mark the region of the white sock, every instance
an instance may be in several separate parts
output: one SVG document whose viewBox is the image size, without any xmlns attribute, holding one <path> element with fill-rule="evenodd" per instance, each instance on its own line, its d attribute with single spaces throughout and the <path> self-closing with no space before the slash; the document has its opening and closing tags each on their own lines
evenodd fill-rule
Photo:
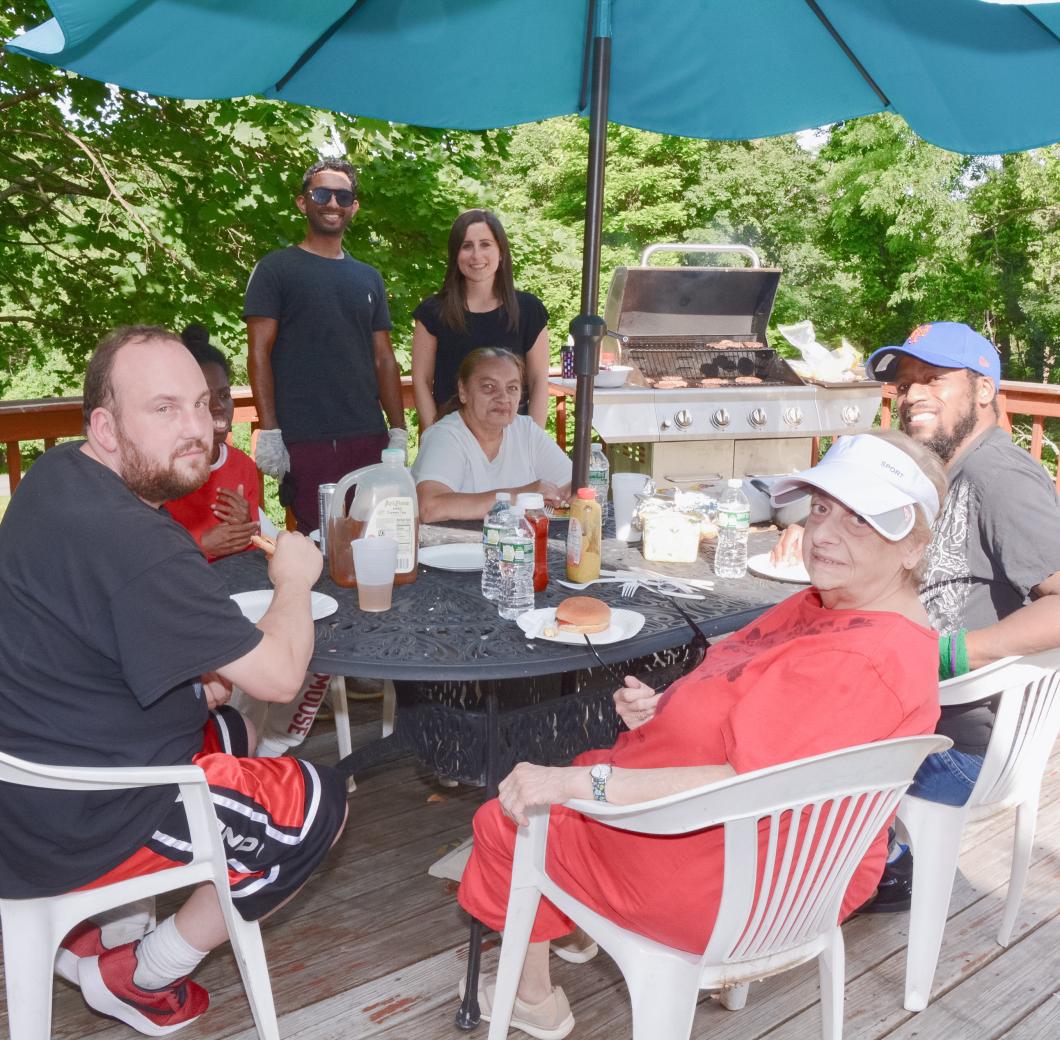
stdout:
<svg viewBox="0 0 1060 1040">
<path fill-rule="evenodd" d="M 133 982 L 142 989 L 151 990 L 160 989 L 191 973 L 203 959 L 208 951 L 200 951 L 188 944 L 178 930 L 174 915 L 159 925 L 142 940 L 136 950 L 137 966 L 134 972 Z"/>
<path fill-rule="evenodd" d="M 154 910 L 154 897 L 147 897 L 129 904 L 94 914 L 92 919 L 101 929 L 103 945 L 109 949 L 117 947 L 142 938 L 149 930 Z"/>
</svg>

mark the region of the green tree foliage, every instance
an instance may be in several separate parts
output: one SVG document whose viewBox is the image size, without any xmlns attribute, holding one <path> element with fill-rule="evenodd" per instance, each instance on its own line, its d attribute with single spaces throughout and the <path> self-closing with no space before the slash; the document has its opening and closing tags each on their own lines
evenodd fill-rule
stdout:
<svg viewBox="0 0 1060 1040">
<path fill-rule="evenodd" d="M 461 183 L 478 176 L 478 164 L 494 147 L 487 136 L 389 125 L 253 98 L 189 103 L 115 89 L 6 53 L 0 66 L 0 119 L 4 144 L 0 155 L 0 394 L 16 372 L 48 363 L 37 393 L 76 388 L 88 352 L 105 330 L 122 323 L 151 322 L 177 328 L 192 320 L 210 325 L 240 366 L 245 352 L 240 315 L 243 289 L 252 266 L 263 253 L 299 240 L 304 224 L 294 205 L 302 173 L 324 147 L 343 152 L 360 169 L 362 207 L 345 239 L 348 250 L 385 272 L 399 347 L 407 354 L 412 308 L 440 282 L 446 232 L 457 211 Z M 0 39 L 50 16 L 45 3 L 28 0 L 0 4 Z"/>
<path fill-rule="evenodd" d="M 75 388 L 87 354 L 103 330 L 126 321 L 153 321 L 176 327 L 194 319 L 210 325 L 240 367 L 245 352 L 240 309 L 245 278 L 261 254 L 300 239 L 303 223 L 293 204 L 301 172 L 322 149 L 344 151 L 361 170 L 362 208 L 347 234 L 346 247 L 381 270 L 390 291 L 396 343 L 406 372 L 413 306 L 442 283 L 448 228 L 461 208 L 486 205 L 499 211 L 512 243 L 517 285 L 541 296 L 550 312 L 554 353 L 579 309 L 588 135 L 585 120 L 566 118 L 485 134 L 452 133 L 369 121 L 256 99 L 184 103 L 109 88 L 13 55 L 0 57 L 0 379 L 0 395 L 28 370 L 41 372 L 32 394 Z M 920 320 L 968 320 L 1000 344 L 1009 377 L 1056 380 L 1060 306 L 1053 289 L 1060 274 L 1060 147 L 991 159 L 956 155 L 922 142 L 897 116 L 881 114 L 833 126 L 814 151 L 789 136 L 751 142 L 699 141 L 610 127 L 605 195 L 600 304 L 615 266 L 637 263 L 641 249 L 654 241 L 745 242 L 783 272 L 774 321 L 814 320 L 822 341 L 835 345 L 843 335 L 863 350 L 901 339 Z M 50 15 L 42 0 L 0 0 L 0 38 Z M 670 257 L 662 262 L 704 262 Z"/>
</svg>

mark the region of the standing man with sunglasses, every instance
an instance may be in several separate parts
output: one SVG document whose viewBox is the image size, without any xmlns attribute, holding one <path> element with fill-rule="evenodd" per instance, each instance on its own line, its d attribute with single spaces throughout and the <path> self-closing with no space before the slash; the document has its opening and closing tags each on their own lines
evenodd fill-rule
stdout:
<svg viewBox="0 0 1060 1040">
<path fill-rule="evenodd" d="M 296 204 L 308 221 L 303 242 L 268 254 L 257 263 L 248 282 L 243 316 L 248 329 L 248 372 L 260 423 L 255 459 L 259 469 L 281 480 L 280 501 L 292 508 L 302 534 L 318 526 L 318 485 L 333 482 L 354 469 L 379 462 L 381 450 L 389 446 L 405 448 L 407 441 L 399 372 L 390 339 L 391 323 L 383 280 L 376 269 L 351 257 L 342 247 L 343 234 L 359 207 L 355 169 L 342 159 L 324 159 L 307 169 Z"/>
</svg>

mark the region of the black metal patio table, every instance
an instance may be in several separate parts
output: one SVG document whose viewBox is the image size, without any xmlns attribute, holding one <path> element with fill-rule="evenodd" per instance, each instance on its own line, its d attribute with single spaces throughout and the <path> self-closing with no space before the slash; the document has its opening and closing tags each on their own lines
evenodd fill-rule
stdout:
<svg viewBox="0 0 1060 1040">
<path fill-rule="evenodd" d="M 390 611 L 370 614 L 358 609 L 356 590 L 336 586 L 325 573 L 315 587 L 339 601 L 338 612 L 316 623 L 316 649 L 309 667 L 321 673 L 394 680 L 396 701 L 392 733 L 358 747 L 338 765 L 349 776 L 409 752 L 442 776 L 485 786 L 487 798 L 494 796 L 500 779 L 520 760 L 563 765 L 581 751 L 612 744 L 620 727 L 611 696 L 617 683 L 587 647 L 527 637 L 515 622 L 499 618 L 495 605 L 481 597 L 479 572 L 449 572 L 420 564 L 416 582 L 395 588 Z M 605 569 L 645 568 L 679 578 L 710 578 L 715 584 L 702 600 L 680 599 L 680 604 L 708 637 L 734 632 L 798 587 L 755 578 L 724 579 L 713 576 L 713 547 L 708 547 L 694 564 L 645 563 L 639 545 L 614 540 L 607 525 L 602 549 Z M 618 583 L 594 585 L 588 592 L 613 606 L 636 610 L 645 616 L 642 629 L 626 641 L 596 646 L 600 658 L 660 689 L 686 671 L 693 631 L 669 598 L 640 588 L 632 598 L 622 598 Z M 214 564 L 232 593 L 268 586 L 266 564 L 261 553 L 248 551 Z M 549 586 L 535 597 L 536 607 L 554 606 L 573 593 L 555 580 L 565 576 L 565 523 L 553 523 L 549 545 Z M 477 984 L 482 925 L 472 921 L 466 995 L 456 1021 L 461 1028 L 470 1029 L 478 1023 Z M 421 525 L 420 546 L 481 540 L 480 524 Z M 766 551 L 776 539 L 774 532 L 751 532 L 750 553 Z"/>
</svg>

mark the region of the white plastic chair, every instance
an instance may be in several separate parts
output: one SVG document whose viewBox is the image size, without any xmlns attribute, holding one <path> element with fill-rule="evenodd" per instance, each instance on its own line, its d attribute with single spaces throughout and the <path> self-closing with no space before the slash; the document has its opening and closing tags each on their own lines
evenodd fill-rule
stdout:
<svg viewBox="0 0 1060 1040">
<path fill-rule="evenodd" d="M 584 801 L 570 801 L 567 806 L 605 825 L 639 833 L 680 834 L 720 825 L 725 827 L 724 882 L 718 916 L 705 951 L 698 955 L 665 946 L 601 917 L 558 886 L 545 872 L 549 815 L 543 807 L 531 811 L 531 825 L 518 831 L 511 889 L 488 1040 L 502 1040 L 506 1036 L 531 928 L 542 895 L 593 937 L 616 961 L 631 994 L 634 1040 L 678 1040 L 689 1037 L 700 989 L 725 989 L 724 1004 L 735 1011 L 745 1003 L 749 983 L 818 957 L 825 1040 L 841 1040 L 843 1018 L 844 948 L 838 917 L 847 884 L 873 841 L 885 827 L 924 756 L 951 746 L 947 737 L 923 736 L 864 745 L 773 767 L 645 803 L 623 807 Z M 769 828 L 764 867 L 759 868 L 759 825 Z M 788 832 L 792 819 L 805 819 L 805 825 Z M 674 906 L 675 915 L 689 913 L 691 908 Z M 756 891 L 758 873 L 769 881 Z"/>
<path fill-rule="evenodd" d="M 970 703 L 1000 695 L 998 710 L 980 775 L 965 806 L 948 806 L 908 795 L 902 800 L 897 818 L 908 834 L 913 851 L 913 887 L 906 966 L 905 1007 L 911 1011 L 922 1011 L 928 1003 L 946 921 L 965 822 L 988 817 L 1008 808 L 1016 807 L 1016 824 L 1008 892 L 996 941 L 1006 947 L 1013 929 L 1029 865 L 1042 777 L 1060 725 L 1060 648 L 1033 656 L 1009 658 L 940 684 L 940 704 L 947 706 Z"/>
<path fill-rule="evenodd" d="M 51 1037 L 53 965 L 60 942 L 75 925 L 101 911 L 174 889 L 209 881 L 215 886 L 260 1040 L 280 1040 L 267 964 L 258 923 L 245 921 L 234 908 L 229 889 L 226 859 L 205 774 L 198 766 L 99 769 L 52 766 L 29 763 L 0 752 L 0 782 L 58 790 L 101 791 L 178 784 L 188 818 L 193 854 L 191 863 L 89 890 L 76 891 L 48 897 L 0 900 L 10 1040 L 47 1040 Z"/>
</svg>

